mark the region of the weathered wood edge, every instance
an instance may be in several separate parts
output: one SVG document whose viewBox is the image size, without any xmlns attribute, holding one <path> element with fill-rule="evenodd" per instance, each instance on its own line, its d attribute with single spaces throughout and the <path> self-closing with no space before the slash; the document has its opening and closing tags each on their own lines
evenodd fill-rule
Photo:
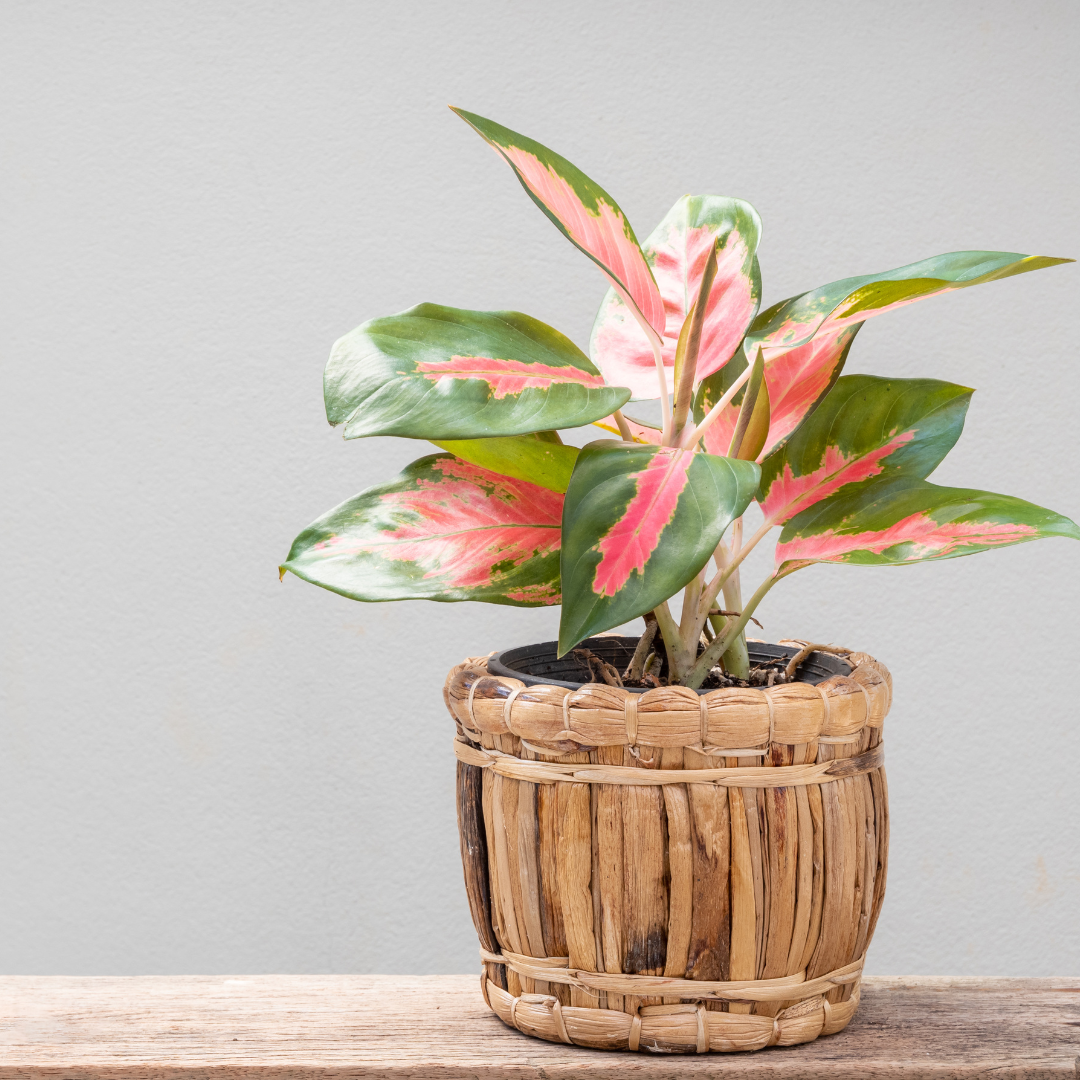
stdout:
<svg viewBox="0 0 1080 1080">
<path fill-rule="evenodd" d="M 197 1077 L 323 1080 L 327 1078 L 435 1080 L 516 1078 L 629 1077 L 651 1080 L 796 1076 L 803 1080 L 882 1077 L 1003 1078 L 1080 1078 L 1080 979 L 934 978 L 867 978 L 861 1009 L 847 1031 L 807 1044 L 749 1054 L 657 1057 L 575 1049 L 530 1039 L 504 1027 L 482 1004 L 476 977 L 304 976 L 240 977 L 52 978 L 0 977 L 0 1080 L 104 1080 L 192 1080 Z M 244 1049 L 229 1047 L 234 1029 L 244 1040 Z"/>
</svg>

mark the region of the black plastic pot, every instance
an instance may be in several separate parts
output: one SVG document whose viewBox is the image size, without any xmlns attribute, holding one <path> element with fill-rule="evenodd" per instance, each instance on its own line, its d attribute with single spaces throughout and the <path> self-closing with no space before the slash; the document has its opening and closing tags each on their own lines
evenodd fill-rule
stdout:
<svg viewBox="0 0 1080 1080">
<path fill-rule="evenodd" d="M 527 685 L 546 684 L 578 689 L 592 680 L 587 664 L 571 652 L 557 659 L 557 642 L 551 641 L 502 651 L 491 657 L 487 664 L 490 674 L 518 679 Z M 588 649 L 621 671 L 629 664 L 638 641 L 637 637 L 615 636 L 602 636 L 584 640 L 579 647 Z M 835 675 L 846 675 L 853 669 L 842 657 L 815 651 L 798 667 L 796 681 L 817 684 Z M 759 664 L 770 660 L 793 657 L 799 650 L 794 647 L 748 641 L 748 650 L 751 663 Z M 643 693 L 643 689 L 627 687 L 630 692 Z"/>
</svg>

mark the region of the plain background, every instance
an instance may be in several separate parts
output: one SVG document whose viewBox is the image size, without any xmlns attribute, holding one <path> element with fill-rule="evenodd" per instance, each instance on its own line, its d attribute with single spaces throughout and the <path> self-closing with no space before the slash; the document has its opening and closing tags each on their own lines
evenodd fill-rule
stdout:
<svg viewBox="0 0 1080 1080">
<path fill-rule="evenodd" d="M 558 612 L 416 602 L 365 607 L 275 573 L 294 535 L 317 515 L 429 450 L 394 439 L 343 442 L 322 417 L 320 372 L 332 340 L 366 319 L 427 300 L 480 309 L 521 308 L 584 344 L 605 284 L 592 265 L 559 236 L 488 148 L 445 108 L 450 102 L 493 117 L 558 149 L 614 193 L 643 236 L 683 192 L 739 195 L 762 214 L 765 304 L 829 281 L 967 247 L 1079 256 L 1077 115 L 1080 8 L 1072 2 L 735 3 L 63 3 L 6 1 L 0 8 L 3 191 L 2 590 L 0 766 L 0 970 L 14 974 L 475 971 L 478 960 L 458 863 L 449 723 L 439 694 L 446 669 L 466 655 L 554 637 Z M 886 735 L 893 824 L 889 891 L 867 970 L 895 974 L 1080 973 L 1080 844 L 1076 653 L 1080 547 L 1058 540 L 912 568 L 811 567 L 775 591 L 761 611 L 767 637 L 804 636 L 869 650 L 891 666 L 896 696 Z M 931 300 L 870 322 L 855 344 L 848 371 L 944 378 L 977 387 L 965 437 L 935 479 L 1014 494 L 1079 517 L 1077 316 L 1080 270 L 1065 266 Z"/>
</svg>

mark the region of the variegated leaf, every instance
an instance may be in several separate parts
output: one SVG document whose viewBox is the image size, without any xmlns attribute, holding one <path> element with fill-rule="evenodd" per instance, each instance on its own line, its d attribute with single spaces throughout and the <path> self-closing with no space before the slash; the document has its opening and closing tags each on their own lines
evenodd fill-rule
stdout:
<svg viewBox="0 0 1080 1080">
<path fill-rule="evenodd" d="M 596 368 L 569 339 L 544 323 L 518 312 L 478 312 L 423 303 L 401 314 L 369 321 L 336 342 L 324 374 L 324 395 L 328 420 L 333 425 L 344 424 L 345 438 L 388 434 L 429 439 L 467 439 L 520 434 L 591 423 L 620 407 L 629 398 L 629 390 L 607 386 Z"/>
<path fill-rule="evenodd" d="M 560 626 L 560 655 L 582 639 L 640 616 L 675 593 L 700 571 L 715 550 L 728 524 L 746 509 L 758 484 L 758 465 L 689 451 L 604 440 L 588 444 L 581 451 L 566 497 L 563 519 L 562 569 L 565 599 Z"/>
<path fill-rule="evenodd" d="M 756 254 L 761 228 L 755 208 L 739 200 L 713 196 L 684 196 L 675 204 L 642 246 L 663 298 L 665 317 L 662 352 L 671 391 L 676 348 L 681 328 L 697 296 L 703 270 L 713 246 L 719 238 L 717 272 L 707 306 L 697 366 L 698 381 L 719 370 L 734 355 L 759 306 L 761 283 Z M 590 353 L 607 380 L 629 387 L 635 398 L 654 398 L 659 395 L 654 358 L 648 339 L 614 290 L 610 290 L 603 300 L 592 330 Z"/>
<path fill-rule="evenodd" d="M 664 330 L 664 308 L 658 289 L 632 229 L 618 205 L 610 195 L 569 161 L 536 141 L 477 115 L 452 107 L 454 112 L 467 122 L 510 164 L 527 193 L 568 239 L 598 264 L 624 301 L 634 306 L 648 325 L 660 336 Z"/>
<path fill-rule="evenodd" d="M 382 601 L 419 598 L 442 601 L 474 600 L 516 606 L 536 606 L 560 604 L 559 571 L 560 530 L 563 496 L 539 486 L 502 476 L 442 453 L 417 460 L 389 483 L 372 487 L 323 515 L 297 537 L 282 569 L 329 590 L 357 600 Z"/>
<path fill-rule="evenodd" d="M 579 451 L 577 447 L 564 445 L 559 441 L 541 437 L 541 433 L 528 435 L 479 439 L 463 441 L 455 440 L 435 441 L 437 446 L 463 460 L 482 467 L 503 476 L 521 479 L 559 493 L 566 491 Z"/>
<path fill-rule="evenodd" d="M 862 485 L 881 477 L 909 476 L 923 479 L 931 473 L 953 446 L 961 433 L 972 389 L 932 379 L 887 379 L 865 375 L 842 376 L 819 407 L 787 443 L 764 460 L 758 498 L 767 524 L 783 524 L 797 514 L 853 484 Z"/>
<path fill-rule="evenodd" d="M 889 310 L 908 305 L 927 297 L 1071 261 L 1066 259 L 987 251 L 963 251 L 943 254 L 886 272 L 842 279 L 782 302 L 761 313 L 755 321 L 748 339 L 753 346 L 790 348 L 808 341 L 815 335 L 858 323 Z"/>
<path fill-rule="evenodd" d="M 804 344 L 790 349 L 763 349 L 765 364 L 765 379 L 770 401 L 770 427 L 766 442 L 758 458 L 759 462 L 782 445 L 802 424 L 829 392 L 843 368 L 853 340 L 862 323 L 824 331 Z M 695 416 L 699 419 L 720 399 L 746 365 L 745 356 L 740 353 L 720 371 L 702 383 L 695 404 Z M 741 391 L 706 432 L 704 440 L 707 450 L 712 453 L 725 453 L 734 432 L 742 400 Z"/>
<path fill-rule="evenodd" d="M 1018 498 L 970 489 L 941 487 L 915 477 L 885 478 L 851 491 L 842 491 L 797 515 L 784 527 L 774 556 L 777 573 L 782 575 L 814 562 L 842 562 L 871 565 L 902 564 L 955 557 L 1050 536 L 1080 538 L 1080 529 L 1072 520 Z"/>
</svg>

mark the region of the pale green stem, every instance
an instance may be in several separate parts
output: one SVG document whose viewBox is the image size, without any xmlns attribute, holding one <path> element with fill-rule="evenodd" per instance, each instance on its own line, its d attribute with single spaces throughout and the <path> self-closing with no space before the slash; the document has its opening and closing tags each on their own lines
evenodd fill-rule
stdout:
<svg viewBox="0 0 1080 1080">
<path fill-rule="evenodd" d="M 729 620 L 722 633 L 718 633 L 715 639 L 699 658 L 687 677 L 681 680 L 682 684 L 692 689 L 697 689 L 708 675 L 711 669 L 724 654 L 744 629 L 759 604 L 779 578 L 771 575 L 765 579 L 751 598 L 742 609 L 741 616 L 737 619 Z"/>
<path fill-rule="evenodd" d="M 766 536 L 773 526 L 772 522 L 766 521 L 740 550 L 728 560 L 726 564 L 709 584 L 704 595 L 710 598 L 710 606 L 729 579 L 738 569 L 742 562 L 758 543 Z"/>
<path fill-rule="evenodd" d="M 696 657 L 697 643 L 701 633 L 701 625 L 697 620 L 699 602 L 703 585 L 703 574 L 699 573 L 686 587 L 684 591 L 682 611 L 680 623 L 680 635 L 683 649 L 688 653 Z"/>
<path fill-rule="evenodd" d="M 665 600 L 653 610 L 657 619 L 663 639 L 668 658 L 670 682 L 676 682 L 681 681 L 682 675 L 692 667 L 694 658 L 685 656 L 682 649 L 679 628 L 671 614 L 668 604 Z"/>
<path fill-rule="evenodd" d="M 633 435 L 625 418 L 620 409 L 616 409 L 612 415 L 615 420 L 624 441 L 633 442 Z"/>
<path fill-rule="evenodd" d="M 725 671 L 736 679 L 749 680 L 749 660 L 745 632 L 741 631 L 724 654 L 722 660 Z M 741 577 L 737 563 L 731 570 L 723 586 L 724 599 L 727 610 L 742 612 Z M 732 543 L 731 550 L 732 562 L 739 558 L 742 549 L 743 517 L 740 516 L 732 525 Z"/>
<path fill-rule="evenodd" d="M 689 447 L 702 438 L 706 431 L 713 423 L 735 395 L 749 379 L 754 365 L 748 365 L 725 394 L 721 397 L 705 416 L 698 425 L 687 425 L 683 430 L 678 443 L 680 447 Z"/>
</svg>

